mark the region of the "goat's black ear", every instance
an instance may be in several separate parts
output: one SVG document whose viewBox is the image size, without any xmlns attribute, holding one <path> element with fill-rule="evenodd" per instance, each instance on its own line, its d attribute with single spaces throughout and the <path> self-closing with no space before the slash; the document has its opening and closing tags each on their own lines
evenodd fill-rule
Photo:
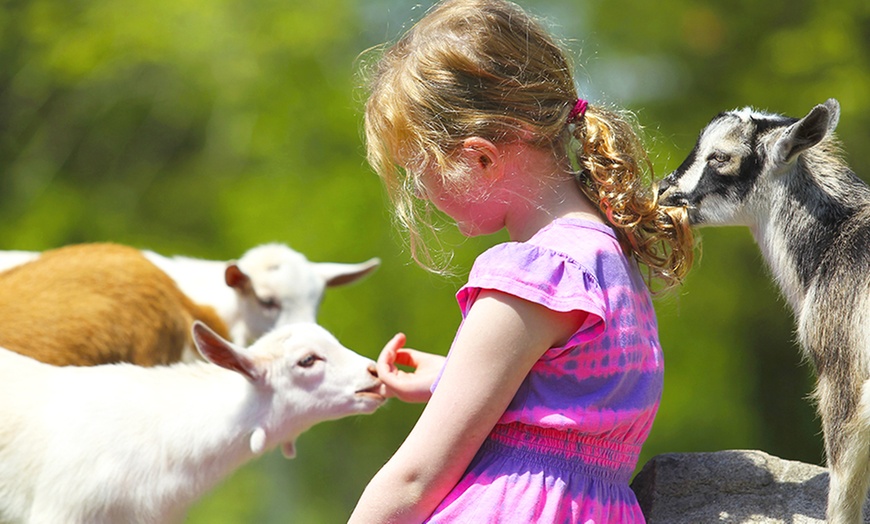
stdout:
<svg viewBox="0 0 870 524">
<path fill-rule="evenodd" d="M 823 105 L 828 109 L 831 115 L 828 128 L 829 133 L 833 132 L 837 127 L 840 115 L 840 106 L 838 101 L 834 98 L 829 98 Z"/>
<path fill-rule="evenodd" d="M 774 146 L 774 158 L 781 163 L 788 163 L 792 161 L 803 152 L 819 143 L 835 129 L 838 123 L 840 110 L 838 102 L 832 98 L 821 104 L 814 107 L 806 116 L 790 126 L 785 130 Z"/>
</svg>

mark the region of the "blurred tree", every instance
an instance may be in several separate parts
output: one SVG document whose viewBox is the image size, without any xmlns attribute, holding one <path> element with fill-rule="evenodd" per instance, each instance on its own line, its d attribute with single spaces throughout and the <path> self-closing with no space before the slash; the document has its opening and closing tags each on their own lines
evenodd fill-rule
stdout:
<svg viewBox="0 0 870 524">
<path fill-rule="evenodd" d="M 0 249 L 44 249 L 74 242 L 111 240 L 162 251 L 229 260 L 262 241 L 285 241 L 314 260 L 357 261 L 379 255 L 384 261 L 379 271 L 359 285 L 329 291 L 320 321 L 350 347 L 373 357 L 395 331 L 406 331 L 411 346 L 445 353 L 460 318 L 452 296 L 475 255 L 504 236 L 464 240 L 449 228 L 444 235 L 460 274 L 451 280 L 429 275 L 411 263 L 401 235 L 393 231 L 380 183 L 366 165 L 360 129 L 363 92 L 360 75 L 371 47 L 396 38 L 433 3 L 392 0 L 253 1 L 223 0 L 3 0 L 0 19 Z M 864 96 L 870 86 L 870 4 L 862 0 L 823 3 L 805 0 L 748 1 L 530 0 L 522 4 L 545 19 L 576 54 L 580 90 L 594 101 L 632 108 L 646 127 L 656 169 L 662 174 L 678 165 L 709 118 L 722 110 L 747 105 L 797 116 L 830 96 L 839 98 L 843 111 L 839 130 L 853 168 L 863 176 L 870 167 L 870 102 Z M 703 256 L 681 290 L 656 299 L 668 368 L 662 408 L 641 460 L 665 452 L 757 447 L 784 457 L 816 462 L 822 458 L 818 423 L 807 399 L 813 380 L 793 340 L 792 320 L 768 275 L 747 230 L 704 230 Z M 374 415 L 321 424 L 299 439 L 299 456 L 289 463 L 273 452 L 241 470 L 194 508 L 187 522 L 342 522 L 370 477 L 395 450 L 415 421 L 421 407 L 391 402 Z"/>
</svg>

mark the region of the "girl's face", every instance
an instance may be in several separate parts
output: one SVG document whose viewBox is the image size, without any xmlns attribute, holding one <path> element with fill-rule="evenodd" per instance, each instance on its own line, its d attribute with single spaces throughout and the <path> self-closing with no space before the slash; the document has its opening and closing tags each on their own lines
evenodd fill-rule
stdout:
<svg viewBox="0 0 870 524">
<path fill-rule="evenodd" d="M 470 175 L 472 182 L 458 187 L 446 187 L 439 167 L 434 165 L 421 171 L 418 177 L 421 186 L 417 194 L 418 198 L 428 200 L 439 210 L 453 219 L 464 236 L 470 237 L 495 233 L 505 227 L 506 204 L 498 195 L 497 183 L 484 177 L 472 164 Z"/>
</svg>

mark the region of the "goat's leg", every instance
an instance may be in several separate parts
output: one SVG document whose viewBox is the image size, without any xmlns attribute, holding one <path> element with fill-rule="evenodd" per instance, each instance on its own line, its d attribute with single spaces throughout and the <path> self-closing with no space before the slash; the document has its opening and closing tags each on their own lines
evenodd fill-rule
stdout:
<svg viewBox="0 0 870 524">
<path fill-rule="evenodd" d="M 827 523 L 832 524 L 862 524 L 862 510 L 870 482 L 870 416 L 870 389 L 864 388 L 864 394 L 857 400 L 860 389 L 839 387 L 822 376 L 819 381 L 817 393 L 822 421 L 830 476 L 827 512 Z"/>
<path fill-rule="evenodd" d="M 829 466 L 830 476 L 830 485 L 827 505 L 827 522 L 833 524 L 859 524 L 863 522 L 862 512 L 863 502 L 866 496 L 868 484 L 866 480 L 868 475 L 867 462 L 866 458 L 862 464 L 851 464 L 847 461 L 843 460 Z M 867 454 L 866 443 L 862 448 L 865 455 Z"/>
</svg>

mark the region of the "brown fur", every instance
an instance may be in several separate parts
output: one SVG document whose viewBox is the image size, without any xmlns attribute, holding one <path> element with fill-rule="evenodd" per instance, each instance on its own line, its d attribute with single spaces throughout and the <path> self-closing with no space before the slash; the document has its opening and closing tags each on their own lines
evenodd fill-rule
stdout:
<svg viewBox="0 0 870 524">
<path fill-rule="evenodd" d="M 0 346 L 50 364 L 59 365 L 93 365 L 117 362 L 128 362 L 145 366 L 168 364 L 180 360 L 185 347 L 192 347 L 191 327 L 195 319 L 201 320 L 224 337 L 228 336 L 226 325 L 211 307 L 197 305 L 181 292 L 173 280 L 144 257 L 140 250 L 115 244 L 80 244 L 45 252 L 38 259 L 0 274 Z"/>
</svg>

